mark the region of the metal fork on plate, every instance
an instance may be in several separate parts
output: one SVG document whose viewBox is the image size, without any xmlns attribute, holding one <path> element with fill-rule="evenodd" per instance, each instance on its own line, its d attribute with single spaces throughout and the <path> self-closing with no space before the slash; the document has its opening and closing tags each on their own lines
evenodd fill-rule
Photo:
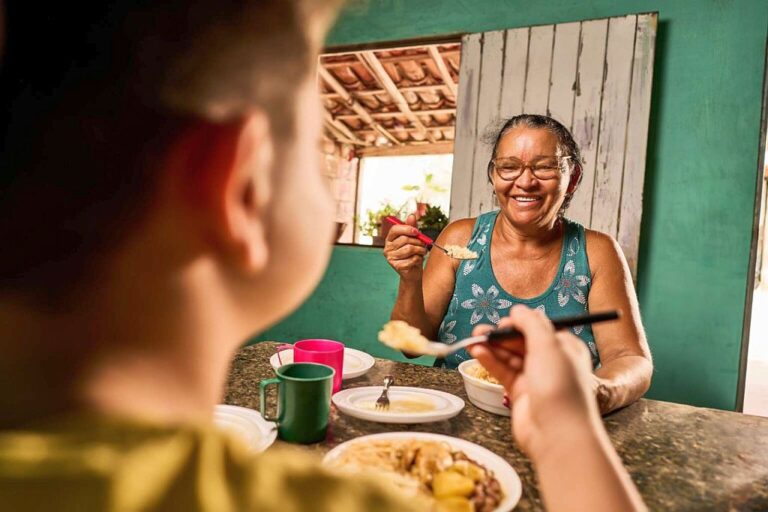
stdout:
<svg viewBox="0 0 768 512">
<path fill-rule="evenodd" d="M 388 396 L 388 391 L 390 387 L 394 382 L 394 378 L 389 375 L 384 378 L 384 388 L 381 394 L 375 403 L 375 408 L 378 410 L 385 410 L 389 409 L 390 403 Z"/>
</svg>

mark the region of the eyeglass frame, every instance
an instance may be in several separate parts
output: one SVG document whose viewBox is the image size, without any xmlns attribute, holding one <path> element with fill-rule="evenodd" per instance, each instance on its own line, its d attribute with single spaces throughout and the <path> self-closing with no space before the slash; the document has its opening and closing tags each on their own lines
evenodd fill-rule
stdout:
<svg viewBox="0 0 768 512">
<path fill-rule="evenodd" d="M 537 176 L 535 166 L 531 164 L 531 162 L 520 162 L 523 164 L 519 173 L 515 176 L 511 178 L 503 177 L 501 173 L 497 170 L 498 167 L 495 162 L 498 158 L 490 159 L 488 164 L 489 178 L 493 169 L 496 169 L 500 180 L 511 182 L 519 178 L 524 173 L 526 168 L 530 170 L 534 177 L 538 180 L 546 181 L 548 180 L 555 179 L 555 176 L 544 178 Z M 562 174 L 563 170 L 562 165 L 562 160 L 573 158 L 571 155 L 561 156 L 551 155 L 553 156 L 541 156 L 536 158 L 540 160 L 548 158 L 553 158 L 557 160 L 557 165 L 556 169 Z M 555 169 L 552 166 L 548 166 L 543 169 Z"/>
</svg>

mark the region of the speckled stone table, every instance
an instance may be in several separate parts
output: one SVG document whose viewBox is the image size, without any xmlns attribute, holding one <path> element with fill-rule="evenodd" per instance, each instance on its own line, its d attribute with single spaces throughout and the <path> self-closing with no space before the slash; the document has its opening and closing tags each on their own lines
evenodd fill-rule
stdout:
<svg viewBox="0 0 768 512">
<path fill-rule="evenodd" d="M 605 425 L 616 448 L 651 510 L 699 511 L 714 510 L 768 510 L 768 419 L 728 412 L 649 400 L 642 400 L 605 418 Z M 508 419 L 482 411 L 469 403 L 459 372 L 377 359 L 376 364 L 365 376 L 344 382 L 344 388 L 381 384 L 385 375 L 395 375 L 397 385 L 422 387 L 442 390 L 461 397 L 466 403 L 464 410 L 452 420 L 418 425 L 389 425 L 357 420 L 333 410 L 327 441 L 308 447 L 323 453 L 338 444 L 362 435 L 391 431 L 419 431 L 439 433 L 459 437 L 486 447 L 506 459 L 517 471 L 523 483 L 523 495 L 516 510 L 539 510 L 543 509 L 530 461 L 514 446 Z M 259 409 L 258 382 L 274 375 L 268 360 L 275 350 L 275 343 L 262 343 L 241 349 L 233 363 L 225 403 Z"/>
</svg>

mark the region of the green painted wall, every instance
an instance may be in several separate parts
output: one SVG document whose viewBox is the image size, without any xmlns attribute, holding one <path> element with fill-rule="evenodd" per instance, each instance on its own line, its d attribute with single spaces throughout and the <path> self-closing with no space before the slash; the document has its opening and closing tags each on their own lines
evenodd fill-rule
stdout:
<svg viewBox="0 0 768 512">
<path fill-rule="evenodd" d="M 330 46 L 397 40 L 658 11 L 659 22 L 639 270 L 638 290 L 643 317 L 657 368 L 649 397 L 733 410 L 735 403 L 755 191 L 768 14 L 766 0 L 552 0 L 545 2 L 523 0 L 370 0 L 354 4 L 344 13 L 329 38 Z M 326 278 L 302 309 L 258 339 L 292 340 L 312 336 L 335 337 L 380 356 L 388 353 L 375 342 L 376 331 L 388 317 L 397 284 L 378 249 L 336 247 Z"/>
<path fill-rule="evenodd" d="M 434 358 L 425 357 L 409 360 L 400 353 L 385 346 L 377 341 L 377 332 L 388 319 L 396 295 L 398 282 L 395 274 L 382 255 L 381 249 L 349 246 L 336 246 L 326 273 L 317 289 L 309 300 L 286 320 L 256 339 L 263 340 L 293 341 L 310 338 L 322 338 L 339 340 L 351 347 L 361 349 L 375 356 L 430 365 L 434 362 Z"/>
</svg>

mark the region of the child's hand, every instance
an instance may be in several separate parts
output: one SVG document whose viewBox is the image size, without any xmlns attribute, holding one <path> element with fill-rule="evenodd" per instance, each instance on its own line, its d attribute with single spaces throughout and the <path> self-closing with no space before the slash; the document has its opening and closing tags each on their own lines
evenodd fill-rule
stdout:
<svg viewBox="0 0 768 512">
<path fill-rule="evenodd" d="M 553 441 L 573 437 L 586 429 L 591 429 L 594 421 L 599 419 L 599 414 L 592 390 L 592 375 L 589 354 L 583 343 L 571 334 L 555 332 L 553 325 L 542 313 L 523 306 L 515 306 L 510 312 L 510 316 L 502 320 L 497 327 L 514 327 L 523 333 L 525 341 L 525 356 L 521 355 L 521 351 L 511 351 L 500 346 L 482 344 L 471 347 L 470 352 L 504 387 L 510 400 L 513 433 L 519 445 L 533 459 L 538 458 Z M 480 326 L 473 331 L 473 335 L 489 332 L 493 326 Z"/>
</svg>

